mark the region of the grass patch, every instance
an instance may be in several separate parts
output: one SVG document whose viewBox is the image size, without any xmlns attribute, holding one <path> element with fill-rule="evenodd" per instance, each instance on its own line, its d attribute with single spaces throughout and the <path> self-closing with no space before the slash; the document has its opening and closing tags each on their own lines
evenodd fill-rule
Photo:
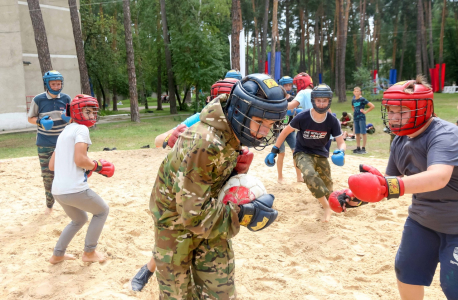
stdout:
<svg viewBox="0 0 458 300">
<path fill-rule="evenodd" d="M 187 111 L 178 111 L 184 116 L 173 116 L 154 119 L 143 118 L 140 123 L 134 123 L 127 121 L 112 123 L 100 124 L 95 128 L 91 130 L 91 139 L 93 143 L 89 151 L 100 151 L 105 147 L 111 148 L 115 147 L 119 150 L 140 149 L 142 146 L 149 145 L 154 148 L 154 140 L 156 136 L 174 127 L 185 119 L 194 112 L 189 110 Z M 36 133 L 34 132 L 25 133 L 5 134 L 0 135 L 0 159 L 12 158 L 37 155 L 37 150 L 35 145 Z M 376 108 L 366 116 L 367 123 L 373 123 L 377 131 L 373 135 L 367 134 L 368 141 L 366 146 L 368 153 L 364 155 L 379 158 L 388 158 L 389 154 L 389 146 L 390 136 L 383 132 L 384 125 L 381 119 L 380 107 L 381 101 L 372 101 Z M 450 122 L 455 123 L 458 118 L 457 106 L 458 102 L 454 94 L 435 94 L 435 111 L 440 118 Z M 347 93 L 347 102 L 340 103 L 333 97 L 332 110 L 339 118 L 344 110 L 353 113 L 351 106 L 352 93 Z M 152 110 L 151 116 L 166 116 L 170 114 L 170 109 L 166 107 L 163 111 Z M 350 154 L 352 149 L 356 148 L 356 141 L 347 141 L 347 153 Z M 334 141 L 331 150 L 336 149 L 336 144 Z M 127 110 L 120 113 L 129 113 Z"/>
</svg>

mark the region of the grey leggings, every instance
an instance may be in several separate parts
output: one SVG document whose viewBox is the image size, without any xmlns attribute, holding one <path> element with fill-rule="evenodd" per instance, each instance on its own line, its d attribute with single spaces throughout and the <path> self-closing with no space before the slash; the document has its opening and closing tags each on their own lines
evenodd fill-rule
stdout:
<svg viewBox="0 0 458 300">
<path fill-rule="evenodd" d="M 91 252 L 95 250 L 101 233 L 109 212 L 109 208 L 106 202 L 91 189 L 86 190 L 81 192 L 71 194 L 59 195 L 53 195 L 56 201 L 60 203 L 66 213 L 72 220 L 65 228 L 62 232 L 56 245 L 53 254 L 56 256 L 63 256 L 68 245 L 75 235 L 84 225 L 88 220 L 87 212 L 93 213 L 93 217 L 90 223 L 86 234 L 84 252 Z"/>
</svg>

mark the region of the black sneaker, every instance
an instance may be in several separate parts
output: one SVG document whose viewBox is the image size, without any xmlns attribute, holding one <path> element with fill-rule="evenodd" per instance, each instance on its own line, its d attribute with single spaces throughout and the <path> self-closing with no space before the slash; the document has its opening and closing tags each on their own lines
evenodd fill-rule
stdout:
<svg viewBox="0 0 458 300">
<path fill-rule="evenodd" d="M 358 154 L 367 154 L 366 149 L 363 147 L 359 152 Z"/>
<path fill-rule="evenodd" d="M 352 150 L 354 154 L 359 154 L 361 150 L 360 148 L 355 148 L 357 149 Z"/>
<path fill-rule="evenodd" d="M 148 281 L 153 274 L 154 272 L 149 271 L 147 265 L 144 265 L 135 276 L 132 280 L 131 282 L 132 290 L 135 291 L 141 291 L 148 282 Z"/>
</svg>

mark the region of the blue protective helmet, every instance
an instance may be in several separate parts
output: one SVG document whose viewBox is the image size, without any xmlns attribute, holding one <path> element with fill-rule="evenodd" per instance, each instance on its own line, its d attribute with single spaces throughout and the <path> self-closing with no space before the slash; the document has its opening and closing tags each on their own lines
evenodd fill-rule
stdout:
<svg viewBox="0 0 458 300">
<path fill-rule="evenodd" d="M 44 85 L 48 92 L 54 95 L 58 95 L 62 90 L 64 85 L 64 80 L 63 76 L 59 72 L 55 70 L 51 70 L 51 71 L 46 72 L 43 77 L 43 79 Z M 56 81 L 54 80 L 59 80 L 62 82 L 61 89 L 59 89 L 58 91 L 52 90 L 49 84 L 50 81 Z"/>
<path fill-rule="evenodd" d="M 250 126 L 252 116 L 275 121 L 280 121 L 284 119 L 286 115 L 288 102 L 285 97 L 286 95 L 283 89 L 267 74 L 251 74 L 235 84 L 232 90 L 224 110 L 230 125 L 242 145 L 250 147 L 264 147 L 274 142 L 275 136 L 271 128 L 271 134 L 266 137 L 260 138 L 256 138 L 257 132 L 252 136 Z"/>
<path fill-rule="evenodd" d="M 240 80 L 242 79 L 242 76 L 239 71 L 234 70 L 230 70 L 226 73 L 225 78 L 234 78 Z"/>
<path fill-rule="evenodd" d="M 293 78 L 292 78 L 289 76 L 284 76 L 279 80 L 279 84 L 283 86 L 283 85 L 288 84 L 293 84 Z"/>
<path fill-rule="evenodd" d="M 311 93 L 311 100 L 314 110 L 321 114 L 326 113 L 330 107 L 331 106 L 333 93 L 331 89 L 328 85 L 324 84 L 320 84 L 314 88 Z M 315 102 L 315 98 L 326 98 L 330 99 L 328 105 L 324 108 L 319 108 L 317 107 Z"/>
</svg>

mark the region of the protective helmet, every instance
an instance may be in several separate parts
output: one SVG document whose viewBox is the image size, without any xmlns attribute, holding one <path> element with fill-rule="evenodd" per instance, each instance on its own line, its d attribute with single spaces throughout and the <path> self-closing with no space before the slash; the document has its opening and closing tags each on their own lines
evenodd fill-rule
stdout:
<svg viewBox="0 0 458 300">
<path fill-rule="evenodd" d="M 230 94 L 231 90 L 235 83 L 240 80 L 233 78 L 226 78 L 223 80 L 221 80 L 214 83 L 211 88 L 211 94 L 210 99 L 212 100 L 216 97 L 222 94 Z"/>
<path fill-rule="evenodd" d="M 250 124 L 253 116 L 274 121 L 280 121 L 284 119 L 286 115 L 288 102 L 285 97 L 286 95 L 283 89 L 267 74 L 251 74 L 236 83 L 232 90 L 224 110 L 227 118 L 234 132 L 242 145 L 250 147 L 259 147 L 263 148 L 274 142 L 275 138 L 272 128 L 268 137 L 256 138 L 257 133 L 251 134 Z"/>
<path fill-rule="evenodd" d="M 242 76 L 239 71 L 235 70 L 230 70 L 226 73 L 225 78 L 233 78 L 239 80 L 243 79 L 242 78 Z"/>
<path fill-rule="evenodd" d="M 69 109 L 66 110 L 70 112 L 70 117 L 77 123 L 88 127 L 92 127 L 96 123 L 97 119 L 97 114 L 99 109 L 99 105 L 97 100 L 93 97 L 88 95 L 80 94 L 74 98 L 69 106 Z M 94 119 L 89 119 L 83 115 L 83 111 L 83 107 L 93 107 Z"/>
<path fill-rule="evenodd" d="M 382 100 L 382 118 L 386 126 L 390 128 L 391 132 L 396 135 L 401 136 L 412 134 L 421 129 L 429 120 L 434 115 L 433 98 L 433 91 L 428 84 L 424 82 L 422 77 L 418 77 L 417 80 L 410 80 L 396 83 L 384 92 Z M 387 106 L 395 106 L 408 107 L 410 110 L 410 115 L 409 119 L 405 125 L 401 127 L 392 127 L 389 123 L 389 119 L 387 115 Z"/>
<path fill-rule="evenodd" d="M 299 92 L 304 89 L 305 89 L 310 86 L 312 89 L 313 87 L 313 81 L 311 77 L 306 73 L 302 72 L 295 76 L 293 82 L 294 84 L 297 88 L 297 92 Z"/>
<path fill-rule="evenodd" d="M 46 72 L 43 77 L 43 81 L 44 85 L 48 92 L 54 95 L 58 95 L 62 90 L 64 85 L 64 80 L 63 76 L 59 72 L 55 70 L 51 70 L 51 71 Z M 52 90 L 49 84 L 50 81 L 56 81 L 54 80 L 59 80 L 62 82 L 61 87 L 58 91 Z"/>
<path fill-rule="evenodd" d="M 330 107 L 331 106 L 333 93 L 329 86 L 325 84 L 320 84 L 312 90 L 311 95 L 311 100 L 314 110 L 321 114 L 326 113 Z M 324 108 L 320 108 L 316 106 L 315 99 L 318 98 L 326 98 L 330 99 L 328 105 Z"/>
<path fill-rule="evenodd" d="M 288 84 L 293 84 L 293 78 L 292 78 L 289 76 L 284 76 L 279 80 L 279 84 L 283 86 L 283 85 Z"/>
</svg>

